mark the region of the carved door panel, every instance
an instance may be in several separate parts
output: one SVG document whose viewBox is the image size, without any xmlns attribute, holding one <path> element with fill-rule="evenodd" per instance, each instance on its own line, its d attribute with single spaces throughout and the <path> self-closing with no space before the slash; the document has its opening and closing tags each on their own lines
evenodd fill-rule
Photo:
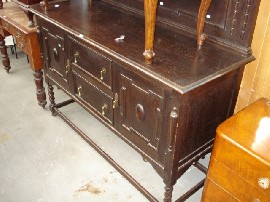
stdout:
<svg viewBox="0 0 270 202">
<path fill-rule="evenodd" d="M 62 79 L 66 82 L 67 82 L 68 72 L 66 66 L 67 68 L 64 46 L 64 37 L 62 37 L 56 34 L 55 30 L 54 33 L 52 29 L 45 26 L 44 26 L 40 29 L 42 29 L 43 39 L 43 47 L 46 66 L 47 71 L 51 70 L 50 71 L 49 73 L 53 73 L 56 77 L 60 77 Z"/>
<path fill-rule="evenodd" d="M 117 129 L 137 147 L 144 151 L 147 155 L 156 160 L 159 160 L 158 154 L 161 132 L 161 128 L 163 105 L 163 97 L 161 96 L 162 92 L 155 84 L 139 76 L 132 73 L 121 70 L 117 73 L 116 86 L 116 91 L 119 95 L 119 106 L 116 110 L 115 114 L 116 118 L 116 125 Z"/>
</svg>

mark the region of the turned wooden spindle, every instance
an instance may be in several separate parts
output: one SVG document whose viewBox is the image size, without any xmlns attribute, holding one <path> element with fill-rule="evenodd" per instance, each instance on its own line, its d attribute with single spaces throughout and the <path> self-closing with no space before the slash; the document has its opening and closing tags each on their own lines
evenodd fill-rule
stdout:
<svg viewBox="0 0 270 202">
<path fill-rule="evenodd" d="M 145 50 L 143 54 L 145 59 L 146 64 L 152 64 L 155 54 L 153 50 L 154 42 L 155 27 L 156 21 L 156 17 L 157 5 L 158 1 L 156 0 L 145 0 L 144 3 L 145 23 Z M 197 42 L 199 49 L 203 45 L 207 37 L 203 32 L 204 31 L 205 19 L 208 9 L 211 3 L 211 0 L 202 0 L 200 6 L 198 15 L 197 30 Z"/>
<path fill-rule="evenodd" d="M 145 21 L 145 50 L 143 54 L 144 55 L 146 64 L 152 64 L 155 53 L 153 51 L 154 35 L 155 31 L 156 15 L 157 6 L 158 0 L 145 0 L 144 3 Z"/>
<path fill-rule="evenodd" d="M 202 0 L 201 3 L 199 10 L 198 16 L 197 29 L 197 42 L 198 48 L 202 48 L 201 47 L 204 43 L 207 37 L 208 36 L 203 33 L 204 30 L 205 20 L 208 9 L 211 3 L 211 0 Z"/>
</svg>

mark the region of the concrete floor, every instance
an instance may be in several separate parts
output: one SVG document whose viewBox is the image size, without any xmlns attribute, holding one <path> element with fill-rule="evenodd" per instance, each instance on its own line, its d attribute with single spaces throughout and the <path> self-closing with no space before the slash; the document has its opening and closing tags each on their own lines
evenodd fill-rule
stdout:
<svg viewBox="0 0 270 202">
<path fill-rule="evenodd" d="M 103 202 L 113 201 L 118 202 L 143 202 L 148 200 L 138 191 L 93 149 L 59 117 L 52 117 L 47 105 L 45 109 L 39 107 L 36 100 L 35 89 L 32 72 L 24 54 L 20 52 L 17 60 L 14 55 L 10 55 L 12 69 L 8 75 L 4 70 L 2 64 L 0 70 L 0 202 L 90 202 L 94 201 Z M 109 130 L 75 103 L 63 109 L 65 114 L 80 126 L 83 131 L 92 138 L 137 180 L 161 202 L 163 198 L 164 185 L 161 179 L 154 170 L 149 163 L 143 161 L 142 157 Z M 197 183 L 205 176 L 192 166 L 174 187 L 173 197 L 174 201 L 189 188 Z M 199 202 L 202 190 L 200 190 L 186 201 L 190 202 Z M 57 100 L 65 100 L 66 96 L 60 90 L 55 90 Z M 209 155 L 201 162 L 207 166 L 209 161 Z"/>
</svg>

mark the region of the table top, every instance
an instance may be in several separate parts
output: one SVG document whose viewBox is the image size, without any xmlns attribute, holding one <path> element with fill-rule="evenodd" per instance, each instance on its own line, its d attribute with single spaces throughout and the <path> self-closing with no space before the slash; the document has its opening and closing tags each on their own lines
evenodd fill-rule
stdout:
<svg viewBox="0 0 270 202">
<path fill-rule="evenodd" d="M 35 32 L 37 31 L 37 27 L 29 28 L 28 25 L 29 20 L 26 14 L 20 7 L 19 5 L 13 2 L 4 2 L 3 9 L 0 9 L 0 18 L 5 20 L 6 21 L 7 21 L 21 31 L 26 34 Z"/>
</svg>

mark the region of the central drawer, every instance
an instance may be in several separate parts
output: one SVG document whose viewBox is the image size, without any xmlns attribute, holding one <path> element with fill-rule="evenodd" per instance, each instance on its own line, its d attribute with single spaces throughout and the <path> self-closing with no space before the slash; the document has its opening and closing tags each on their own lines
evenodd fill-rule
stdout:
<svg viewBox="0 0 270 202">
<path fill-rule="evenodd" d="M 88 75 L 74 65 L 72 67 L 74 86 L 74 90 L 75 96 L 85 104 L 88 105 L 86 106 L 92 110 L 93 110 L 108 122 L 113 125 L 113 98 L 94 85 Z"/>
<path fill-rule="evenodd" d="M 70 37 L 69 38 L 70 60 L 71 60 L 73 64 L 77 64 L 75 65 L 90 76 L 90 77 L 109 89 L 111 89 L 112 83 L 111 67 L 112 61 L 109 59 L 98 53 L 92 49 L 84 45 L 78 41 Z"/>
</svg>

